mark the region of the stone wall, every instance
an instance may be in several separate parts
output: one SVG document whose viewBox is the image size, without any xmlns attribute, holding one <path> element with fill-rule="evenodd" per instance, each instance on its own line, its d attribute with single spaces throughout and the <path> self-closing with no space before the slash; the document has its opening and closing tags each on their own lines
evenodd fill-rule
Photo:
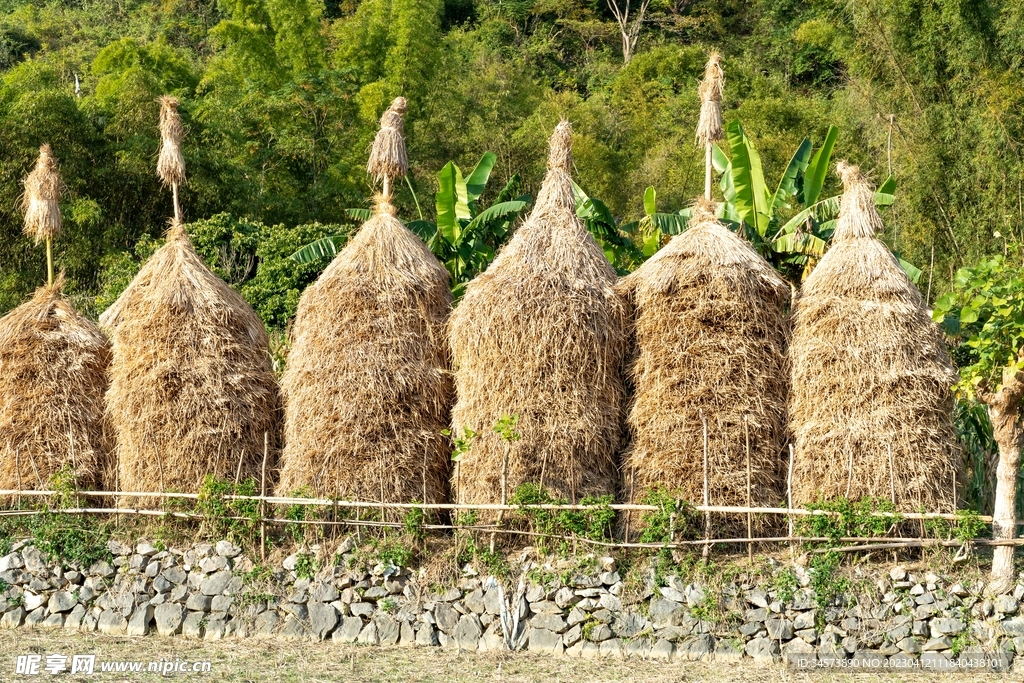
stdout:
<svg viewBox="0 0 1024 683">
<path fill-rule="evenodd" d="M 670 575 L 655 585 L 653 568 L 627 590 L 613 557 L 587 558 L 588 571 L 579 571 L 579 560 L 543 565 L 527 562 L 517 586 L 508 587 L 466 568 L 455 586 L 433 589 L 407 569 L 378 565 L 367 570 L 349 569 L 358 560 L 351 538 L 329 555 L 337 561 L 313 572 L 312 555 L 292 554 L 272 571 L 253 572 L 254 564 L 231 542 L 201 543 L 187 549 L 161 549 L 145 541 L 133 547 L 112 540 L 108 545 L 112 560 L 85 567 L 62 565 L 22 542 L 0 560 L 0 628 L 35 627 L 139 636 L 152 634 L 211 640 L 248 637 L 451 648 L 469 651 L 518 648 L 572 657 L 624 656 L 730 661 L 751 658 L 767 661 L 799 658 L 824 661 L 872 656 L 907 665 L 939 666 L 964 653 L 1000 653 L 998 667 L 1012 667 L 1014 652 L 1024 652 L 1024 616 L 1020 615 L 1024 585 L 1017 585 L 1008 595 L 985 596 L 983 581 L 955 582 L 932 573 L 914 574 L 898 566 L 852 584 L 855 588 L 827 604 L 819 604 L 811 590 L 809 571 L 795 566 L 787 589 L 777 579 L 760 586 L 728 581 L 714 590 Z"/>
</svg>

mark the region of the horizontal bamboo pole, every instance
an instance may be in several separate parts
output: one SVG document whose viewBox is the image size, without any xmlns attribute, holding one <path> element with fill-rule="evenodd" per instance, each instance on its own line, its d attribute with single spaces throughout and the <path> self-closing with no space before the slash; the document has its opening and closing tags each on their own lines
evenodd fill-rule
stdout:
<svg viewBox="0 0 1024 683">
<path fill-rule="evenodd" d="M 437 503 L 391 503 L 269 496 L 220 495 L 223 500 L 243 500 L 264 502 L 279 505 L 327 506 L 345 508 L 368 508 L 442 510 L 480 510 L 497 511 L 536 510 L 563 510 L 580 511 L 606 508 L 600 505 L 560 504 L 517 505 L 513 504 L 459 504 Z M 812 509 L 707 505 L 696 505 L 691 508 L 697 512 L 710 512 L 730 514 L 763 514 L 805 516 L 821 515 L 840 516 L 840 512 Z M 87 497 L 147 497 L 151 498 L 196 500 L 200 498 L 200 494 L 184 493 L 90 491 L 77 491 L 72 494 Z M 952 521 L 959 519 L 958 515 L 950 513 L 896 513 L 875 511 L 870 516 L 917 520 L 940 519 Z M 634 504 L 611 504 L 606 507 L 616 511 L 658 511 L 662 506 Z M 57 495 L 55 491 L 34 491 L 0 490 L 0 496 L 37 496 L 41 497 Z M 978 515 L 977 520 L 983 523 L 992 523 L 992 516 Z M 1024 524 L 1023 519 L 1017 524 Z"/>
</svg>

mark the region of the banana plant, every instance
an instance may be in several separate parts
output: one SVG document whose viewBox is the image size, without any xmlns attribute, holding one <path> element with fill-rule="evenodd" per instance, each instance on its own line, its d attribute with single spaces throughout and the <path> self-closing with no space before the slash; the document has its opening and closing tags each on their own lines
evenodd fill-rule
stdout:
<svg viewBox="0 0 1024 683">
<path fill-rule="evenodd" d="M 755 248 L 782 273 L 796 280 L 805 278 L 824 254 L 835 227 L 841 196 L 821 197 L 838 133 L 836 126 L 829 127 L 822 145 L 815 151 L 809 139 L 805 138 L 793 154 L 773 192 L 766 181 L 759 154 L 737 119 L 725 126 L 729 155 L 716 145 L 711 152 L 715 171 L 721 175 L 719 184 L 724 200 L 719 209 L 719 217 L 743 232 Z M 896 180 L 890 175 L 874 194 L 875 205 L 888 207 L 895 200 Z M 895 256 L 914 283 L 920 278 L 922 271 Z"/>
<path fill-rule="evenodd" d="M 629 235 L 638 233 L 638 221 L 620 225 L 607 206 L 601 200 L 589 197 L 585 191 L 574 182 L 573 189 L 577 216 L 595 239 L 609 261 L 620 275 L 625 275 L 645 260 L 645 255 Z"/>
<path fill-rule="evenodd" d="M 654 186 L 648 186 L 645 191 L 643 201 L 645 216 L 638 221 L 621 226 L 623 231 L 637 234 L 641 242 L 641 250 L 645 258 L 652 256 L 662 245 L 665 238 L 680 234 L 686 230 L 691 216 L 691 209 L 686 207 L 673 213 L 663 213 L 657 211 L 657 194 Z"/>
</svg>

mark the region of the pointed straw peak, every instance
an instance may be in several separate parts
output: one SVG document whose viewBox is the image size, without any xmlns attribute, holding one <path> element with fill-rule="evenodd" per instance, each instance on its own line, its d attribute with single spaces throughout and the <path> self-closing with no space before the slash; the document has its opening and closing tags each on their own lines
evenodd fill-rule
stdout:
<svg viewBox="0 0 1024 683">
<path fill-rule="evenodd" d="M 883 223 L 874 203 L 874 191 L 866 179 L 861 175 L 859 167 L 840 160 L 835 168 L 844 185 L 844 193 L 841 200 L 840 212 L 832 242 L 855 238 L 871 238 L 884 228 Z"/>
<path fill-rule="evenodd" d="M 572 130 L 571 122 L 563 118 L 556 127 L 549 140 L 549 153 L 547 167 L 550 171 L 556 169 L 571 173 L 572 167 L 572 142 L 571 138 Z"/>
<path fill-rule="evenodd" d="M 183 128 L 178 110 L 179 102 L 177 98 L 170 96 L 163 96 L 157 99 L 161 106 L 159 121 L 159 130 L 161 137 L 161 145 L 156 172 L 166 186 L 181 185 L 185 182 L 185 165 L 181 150 L 181 143 L 183 135 Z"/>
<path fill-rule="evenodd" d="M 24 181 L 25 192 L 23 198 L 23 209 L 25 213 L 24 232 L 38 244 L 43 241 L 57 236 L 60 232 L 62 223 L 59 205 L 60 195 L 64 188 L 56 161 L 49 144 L 45 144 L 40 147 L 39 156 L 33 170 Z"/>
<path fill-rule="evenodd" d="M 371 147 L 367 169 L 377 182 L 383 182 L 386 177 L 390 181 L 407 174 L 408 162 L 404 137 L 404 124 L 403 117 L 407 109 L 407 100 L 403 97 L 396 97 L 383 115 L 380 122 L 380 128 Z"/>
<path fill-rule="evenodd" d="M 170 222 L 170 226 L 166 234 L 166 239 L 168 243 L 175 242 L 190 242 L 190 239 L 182 221 L 172 218 Z"/>
<path fill-rule="evenodd" d="M 712 52 L 705 68 L 705 76 L 698 89 L 701 100 L 701 109 L 696 134 L 697 143 L 702 147 L 721 140 L 723 136 L 723 124 L 721 110 L 721 102 L 724 91 L 724 72 L 721 65 L 721 56 L 716 52 Z"/>
<path fill-rule="evenodd" d="M 700 224 L 717 221 L 716 211 L 718 207 L 714 201 L 701 197 L 696 201 L 691 210 L 690 224 L 694 226 Z"/>
<path fill-rule="evenodd" d="M 379 194 L 374 197 L 374 214 L 379 215 L 396 216 L 397 210 L 391 202 L 390 197 Z"/>
</svg>

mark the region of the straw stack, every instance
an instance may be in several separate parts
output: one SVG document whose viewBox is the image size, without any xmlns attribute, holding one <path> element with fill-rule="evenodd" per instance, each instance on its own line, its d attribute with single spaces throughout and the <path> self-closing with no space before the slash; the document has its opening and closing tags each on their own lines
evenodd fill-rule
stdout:
<svg viewBox="0 0 1024 683">
<path fill-rule="evenodd" d="M 792 487 L 796 505 L 843 496 L 854 499 L 867 496 L 894 501 L 901 511 L 954 511 L 957 497 L 955 485 L 960 476 L 960 453 L 951 419 L 955 373 L 939 329 L 932 321 L 920 294 L 886 246 L 874 236 L 883 224 L 874 204 L 872 190 L 855 166 L 839 163 L 838 171 L 846 188 L 831 248 L 804 283 L 795 311 L 791 349 L 792 383 L 790 418 L 795 444 Z"/>
<path fill-rule="evenodd" d="M 23 196 L 23 210 L 25 214 L 24 231 L 37 245 L 47 240 L 55 238 L 60 232 L 62 224 L 59 202 L 60 195 L 64 188 L 50 145 L 46 143 L 40 147 L 39 154 L 35 167 L 24 182 L 25 192 Z"/>
<path fill-rule="evenodd" d="M 355 500 L 390 502 L 423 501 L 433 503 L 446 501 L 449 454 L 447 441 L 440 432 L 447 426 L 453 394 L 443 327 L 451 306 L 448 273 L 422 241 L 395 218 L 395 210 L 386 197 L 379 197 L 374 214 L 301 297 L 292 331 L 292 345 L 282 382 L 286 408 L 285 446 L 278 491 L 285 496 L 304 489 L 313 494 Z M 401 132 L 405 100 L 399 97 L 385 113 L 368 168 L 389 182 L 406 171 L 407 164 Z"/>
<path fill-rule="evenodd" d="M 787 323 L 785 317 L 790 297 L 789 286 L 749 244 L 714 218 L 714 204 L 700 199 L 687 229 L 631 274 L 622 279 L 616 288 L 630 304 L 633 322 L 626 370 L 633 389 L 627 419 L 631 441 L 623 458 L 624 496 L 630 503 L 640 503 L 651 488 L 662 487 L 695 504 L 703 504 L 706 484 L 709 504 L 741 506 L 752 505 L 775 506 L 782 498 L 778 466 L 785 436 Z M 637 530 L 639 518 L 629 520 L 631 530 Z M 704 439 L 706 420 L 707 448 Z"/>
<path fill-rule="evenodd" d="M 99 319 L 112 335 L 112 355 L 106 415 L 115 440 L 116 481 L 107 483 L 123 491 L 196 491 L 207 474 L 231 480 L 260 475 L 266 442 L 273 456 L 279 410 L 277 384 L 271 368 L 268 338 L 261 322 L 241 296 L 213 274 L 196 253 L 180 220 L 174 219 L 165 244 L 146 263 L 115 303 Z M 164 102 L 161 126 L 173 131 L 181 125 L 172 121 L 178 114 Z M 184 176 L 172 163 L 162 177 L 171 185 Z M 168 159 L 180 158 L 180 150 L 168 151 Z"/>
<path fill-rule="evenodd" d="M 548 170 L 532 212 L 484 274 L 470 283 L 449 324 L 456 377 L 457 401 L 453 414 L 453 431 L 461 437 L 467 428 L 479 434 L 457 466 L 453 482 L 459 503 L 497 503 L 507 499 L 524 481 L 541 485 L 557 496 L 573 502 L 589 495 L 614 494 L 617 475 L 614 457 L 620 443 L 620 413 L 622 404 L 623 304 L 612 288 L 616 274 L 593 238 L 576 216 L 571 175 L 571 127 L 563 120 L 551 136 Z M 493 428 L 505 416 L 518 416 L 519 439 L 506 442 Z"/>
</svg>

